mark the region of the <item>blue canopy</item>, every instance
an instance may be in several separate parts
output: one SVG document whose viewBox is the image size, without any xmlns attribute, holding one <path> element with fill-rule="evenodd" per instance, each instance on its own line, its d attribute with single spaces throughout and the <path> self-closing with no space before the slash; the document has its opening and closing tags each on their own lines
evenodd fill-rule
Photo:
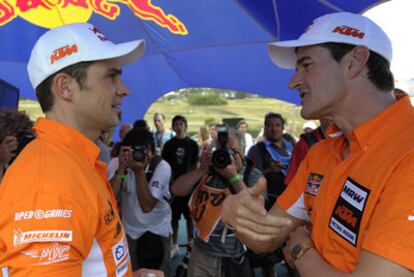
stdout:
<svg viewBox="0 0 414 277">
<path fill-rule="evenodd" d="M 114 42 L 120 42 L 140 38 L 146 39 L 147 47 L 144 57 L 134 64 L 125 66 L 123 77 L 132 94 L 123 103 L 123 121 L 130 122 L 143 117 L 148 107 L 159 97 L 173 90 L 190 87 L 206 87 L 238 90 L 268 96 L 295 103 L 299 102 L 298 94 L 286 88 L 292 71 L 279 69 L 272 64 L 267 52 L 267 43 L 274 40 L 296 38 L 308 26 L 313 19 L 323 14 L 338 11 L 347 11 L 359 13 L 383 1 L 375 0 L 205 0 L 128 0 L 107 2 L 103 0 L 63 0 L 53 4 L 47 0 L 2 0 L 0 4 L 0 78 L 19 88 L 23 97 L 36 99 L 28 78 L 26 68 L 31 49 L 38 37 L 55 21 L 59 25 L 76 21 L 88 21 L 93 23 Z M 49 13 L 59 11 L 54 17 Z"/>
</svg>

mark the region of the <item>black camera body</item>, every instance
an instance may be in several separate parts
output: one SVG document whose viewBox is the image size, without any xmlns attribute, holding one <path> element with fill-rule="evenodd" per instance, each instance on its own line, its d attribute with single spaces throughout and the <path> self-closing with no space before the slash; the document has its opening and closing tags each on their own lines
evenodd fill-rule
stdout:
<svg viewBox="0 0 414 277">
<path fill-rule="evenodd" d="M 26 145 L 34 139 L 36 139 L 35 138 L 34 134 L 25 134 L 17 136 L 18 147 L 17 148 L 13 153 L 15 154 L 13 158 L 9 161 L 9 165 L 13 162 Z"/>
<path fill-rule="evenodd" d="M 148 150 L 146 146 L 144 146 L 134 145 L 136 146 L 132 146 L 132 156 L 135 161 L 142 162 L 145 160 L 148 153 Z"/>
<path fill-rule="evenodd" d="M 227 145 L 229 137 L 228 127 L 224 125 L 222 125 L 217 127 L 217 142 L 220 146 L 220 148 L 214 151 L 212 157 L 212 162 L 214 167 L 219 168 L 224 168 L 232 163 L 231 158 L 231 156 L 229 150 L 227 149 Z"/>
</svg>

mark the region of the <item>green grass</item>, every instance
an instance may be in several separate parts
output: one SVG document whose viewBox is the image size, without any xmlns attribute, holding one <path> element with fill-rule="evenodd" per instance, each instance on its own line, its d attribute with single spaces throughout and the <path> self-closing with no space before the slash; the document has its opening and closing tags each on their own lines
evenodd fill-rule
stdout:
<svg viewBox="0 0 414 277">
<path fill-rule="evenodd" d="M 28 116 L 29 116 L 31 120 L 35 121 L 38 117 L 43 117 L 44 115 L 41 110 L 39 103 L 36 101 L 31 100 L 27 99 L 20 99 L 19 102 L 19 106 L 18 110 L 21 111 L 25 111 Z"/>
<path fill-rule="evenodd" d="M 165 101 L 161 99 L 152 104 L 144 117 L 153 129 L 153 122 L 152 117 L 155 112 L 159 112 L 165 114 L 166 118 L 166 126 L 170 126 L 172 117 L 178 114 L 184 115 L 187 119 L 189 123 L 188 132 L 192 134 L 196 133 L 201 125 L 202 127 L 207 118 L 213 118 L 219 123 L 223 118 L 240 117 L 245 118 L 249 125 L 249 130 L 254 136 L 259 132 L 263 125 L 263 117 L 268 112 L 280 112 L 287 122 L 285 129 L 289 132 L 297 136 L 301 133 L 302 124 L 306 121 L 300 117 L 300 107 L 294 105 L 289 103 L 274 99 L 268 98 L 247 98 L 243 99 L 229 100 L 227 105 L 217 106 L 191 106 L 184 100 L 175 100 Z M 34 120 L 43 114 L 37 101 L 22 99 L 19 102 L 19 110 L 23 110 Z"/>
<path fill-rule="evenodd" d="M 188 129 L 189 133 L 193 133 L 197 132 L 199 127 L 204 125 L 205 119 L 213 118 L 219 123 L 223 118 L 240 117 L 245 118 L 249 125 L 250 132 L 256 135 L 263 126 L 263 121 L 264 115 L 268 112 L 280 112 L 287 122 L 286 126 L 286 130 L 297 136 L 302 132 L 302 125 L 305 121 L 300 116 L 300 107 L 289 103 L 274 99 L 268 98 L 247 98 L 245 99 L 227 100 L 229 105 L 215 106 L 190 106 L 185 100 L 157 101 L 150 106 L 144 118 L 152 125 L 153 124 L 152 117 L 155 112 L 159 112 L 165 114 L 166 118 L 166 125 L 170 126 L 172 117 L 178 114 L 184 115 L 187 119 L 189 124 Z"/>
</svg>

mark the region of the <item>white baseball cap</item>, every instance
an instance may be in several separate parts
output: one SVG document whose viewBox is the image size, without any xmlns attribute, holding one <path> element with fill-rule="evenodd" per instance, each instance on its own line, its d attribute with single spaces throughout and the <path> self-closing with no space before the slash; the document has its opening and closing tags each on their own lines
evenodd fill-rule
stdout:
<svg viewBox="0 0 414 277">
<path fill-rule="evenodd" d="M 112 42 L 94 26 L 89 23 L 74 23 L 51 29 L 40 37 L 33 48 L 31 54 L 27 68 L 30 80 L 34 89 L 46 79 L 53 74 L 66 67 L 81 62 L 118 58 L 121 64 L 131 63 L 143 55 L 145 47 L 144 40 L 138 40 L 117 44 Z"/>
<path fill-rule="evenodd" d="M 368 18 L 361 15 L 345 12 L 341 12 L 324 15 L 314 20 L 311 24 L 297 40 L 291 40 L 268 43 L 268 50 L 273 62 L 281 68 L 294 69 L 296 64 L 296 59 L 295 48 L 300 47 L 332 42 L 349 44 L 358 46 L 363 45 L 372 51 L 384 57 L 387 61 L 391 63 L 392 57 L 392 45 L 390 39 L 382 29 L 378 25 Z"/>
</svg>

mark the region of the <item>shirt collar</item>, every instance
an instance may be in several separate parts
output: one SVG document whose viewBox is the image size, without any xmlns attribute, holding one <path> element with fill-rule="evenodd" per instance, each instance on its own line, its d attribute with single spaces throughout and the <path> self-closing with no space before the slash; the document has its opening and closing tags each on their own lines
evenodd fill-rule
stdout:
<svg viewBox="0 0 414 277">
<path fill-rule="evenodd" d="M 406 124 L 408 118 L 413 116 L 413 109 L 409 96 L 403 96 L 398 98 L 396 102 L 377 115 L 359 125 L 352 130 L 346 133 L 351 140 L 351 149 L 357 146 L 362 149 L 368 147 L 372 141 L 376 140 L 380 136 L 390 132 L 394 132 L 399 128 L 405 128 Z M 339 137 L 344 139 L 343 132 L 335 125 L 333 124 L 327 128 L 327 133 L 330 139 L 334 140 Z"/>
<path fill-rule="evenodd" d="M 92 165 L 93 167 L 98 159 L 100 150 L 98 146 L 84 135 L 75 129 L 59 122 L 54 120 L 43 118 L 39 118 L 36 122 L 33 128 L 36 134 L 39 139 L 53 140 L 55 144 L 60 144 L 65 146 L 84 158 Z"/>
</svg>

